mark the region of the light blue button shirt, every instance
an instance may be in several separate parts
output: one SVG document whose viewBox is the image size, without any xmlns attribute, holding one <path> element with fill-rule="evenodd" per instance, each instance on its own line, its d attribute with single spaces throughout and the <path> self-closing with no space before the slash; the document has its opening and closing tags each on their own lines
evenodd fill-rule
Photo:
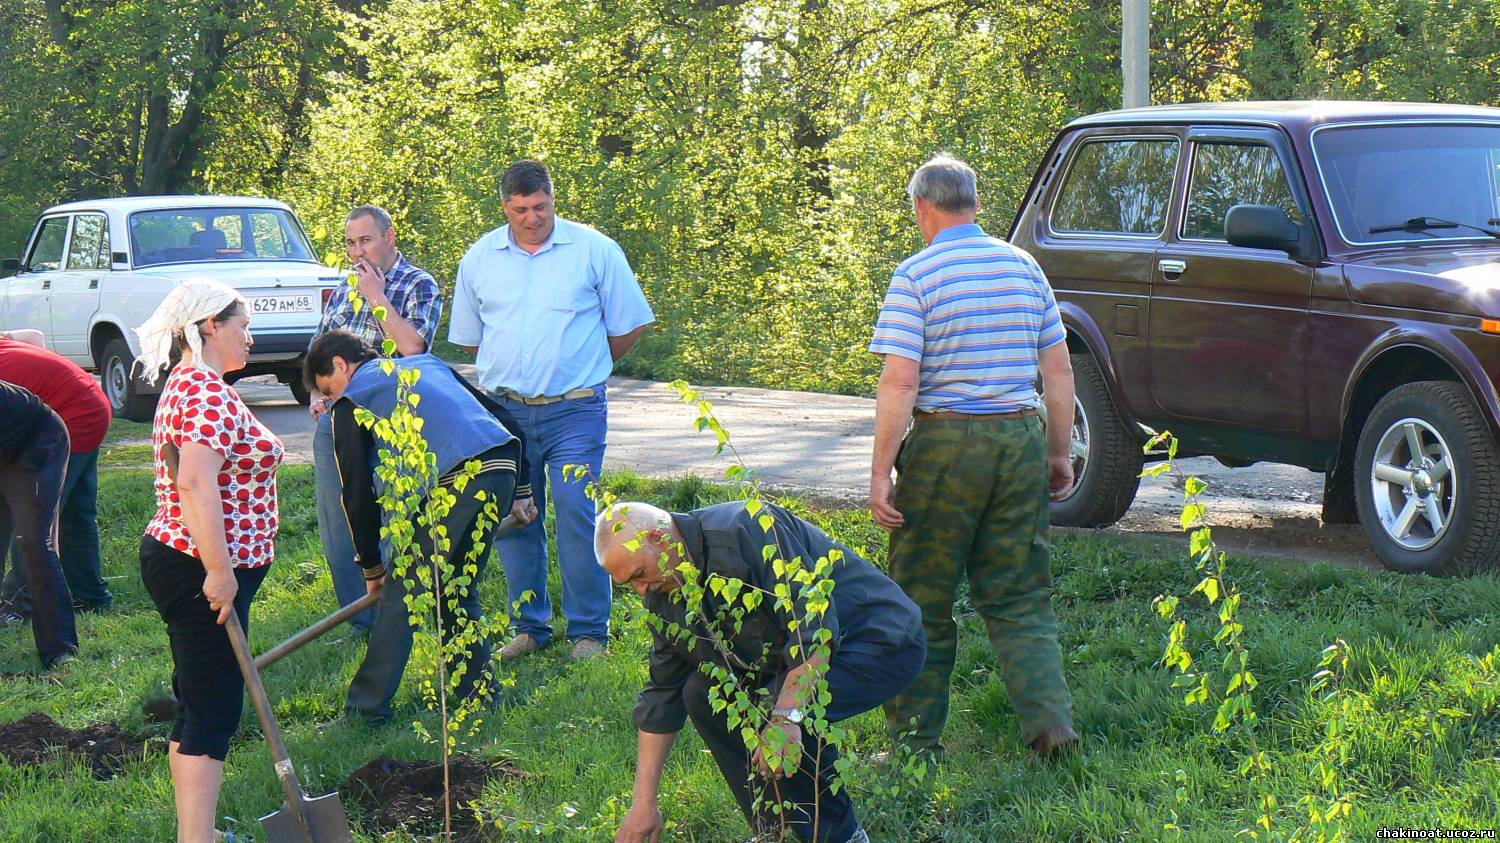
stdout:
<svg viewBox="0 0 1500 843">
<path fill-rule="evenodd" d="M 482 386 L 490 391 L 506 388 L 527 396 L 559 396 L 568 391 L 605 382 L 614 366 L 607 337 L 623 335 L 654 321 L 654 315 L 619 245 L 590 227 L 556 217 L 552 237 L 533 255 L 514 243 L 508 224 L 483 236 L 467 252 L 459 265 L 448 340 L 460 346 L 478 346 L 477 371 Z"/>
</svg>

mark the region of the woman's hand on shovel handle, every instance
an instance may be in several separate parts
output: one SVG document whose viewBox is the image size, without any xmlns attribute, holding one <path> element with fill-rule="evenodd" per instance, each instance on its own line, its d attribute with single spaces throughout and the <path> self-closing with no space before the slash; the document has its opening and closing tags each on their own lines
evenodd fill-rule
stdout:
<svg viewBox="0 0 1500 843">
<path fill-rule="evenodd" d="M 218 613 L 217 624 L 224 625 L 234 608 L 234 602 L 238 589 L 238 584 L 232 570 L 226 568 L 208 572 L 204 582 L 203 593 L 211 608 Z"/>
</svg>

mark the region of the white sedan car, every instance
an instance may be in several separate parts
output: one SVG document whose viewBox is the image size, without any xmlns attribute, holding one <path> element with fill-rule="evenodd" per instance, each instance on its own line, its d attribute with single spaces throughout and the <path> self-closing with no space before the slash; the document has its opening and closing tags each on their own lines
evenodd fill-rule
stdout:
<svg viewBox="0 0 1500 843">
<path fill-rule="evenodd" d="M 340 273 L 318 261 L 300 223 L 288 205 L 264 198 L 213 196 L 151 196 L 79 202 L 54 206 L 40 216 L 21 259 L 6 260 L 3 268 L 17 274 L 0 280 L 0 330 L 31 328 L 43 331 L 48 347 L 84 367 L 96 369 L 116 415 L 136 421 L 150 421 L 158 394 L 131 370 L 141 347 L 132 329 L 144 322 L 171 288 L 187 278 L 213 278 L 239 290 L 251 304 L 254 345 L 248 367 L 230 377 L 273 374 L 290 387 L 299 402 L 309 398 L 301 382 L 300 366 L 330 293 L 341 280 Z"/>
</svg>

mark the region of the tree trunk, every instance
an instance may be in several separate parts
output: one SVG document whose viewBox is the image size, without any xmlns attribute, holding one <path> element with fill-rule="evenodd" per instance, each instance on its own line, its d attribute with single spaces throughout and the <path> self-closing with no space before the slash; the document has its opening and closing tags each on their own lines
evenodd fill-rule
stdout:
<svg viewBox="0 0 1500 843">
<path fill-rule="evenodd" d="M 205 105 L 214 93 L 227 53 L 226 46 L 227 32 L 221 21 L 234 19 L 238 10 L 235 3 L 225 3 L 205 17 L 216 22 L 200 33 L 198 52 L 203 61 L 195 70 L 184 94 L 181 111 L 175 122 L 171 121 L 171 113 L 166 94 L 153 94 L 147 110 L 147 127 L 139 194 L 156 195 L 183 191 L 189 186 L 203 145 L 201 134 Z"/>
<path fill-rule="evenodd" d="M 830 67 L 817 67 L 818 61 L 824 54 L 824 42 L 818 31 L 826 14 L 827 0 L 803 0 L 799 15 L 798 36 L 794 64 L 796 69 L 793 98 L 794 109 L 792 139 L 806 168 L 805 183 L 814 196 L 832 199 L 830 168 L 826 148 L 833 135 L 821 123 L 816 115 L 829 101 Z"/>
</svg>

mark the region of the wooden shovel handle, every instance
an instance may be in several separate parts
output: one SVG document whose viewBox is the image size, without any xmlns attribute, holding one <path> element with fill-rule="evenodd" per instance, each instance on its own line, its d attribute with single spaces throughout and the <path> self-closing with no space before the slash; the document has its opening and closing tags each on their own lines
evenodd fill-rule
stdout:
<svg viewBox="0 0 1500 843">
<path fill-rule="evenodd" d="M 263 670 L 333 628 L 343 623 L 356 614 L 379 603 L 379 593 L 363 596 L 301 631 L 257 657 L 255 663 L 256 670 Z"/>
<path fill-rule="evenodd" d="M 285 808 L 295 821 L 307 843 L 315 843 L 302 810 L 302 803 L 305 797 L 298 781 L 284 741 L 259 674 L 251 657 L 246 639 L 235 612 L 231 611 L 224 626 L 272 755 L 276 773 L 285 795 Z"/>
</svg>

